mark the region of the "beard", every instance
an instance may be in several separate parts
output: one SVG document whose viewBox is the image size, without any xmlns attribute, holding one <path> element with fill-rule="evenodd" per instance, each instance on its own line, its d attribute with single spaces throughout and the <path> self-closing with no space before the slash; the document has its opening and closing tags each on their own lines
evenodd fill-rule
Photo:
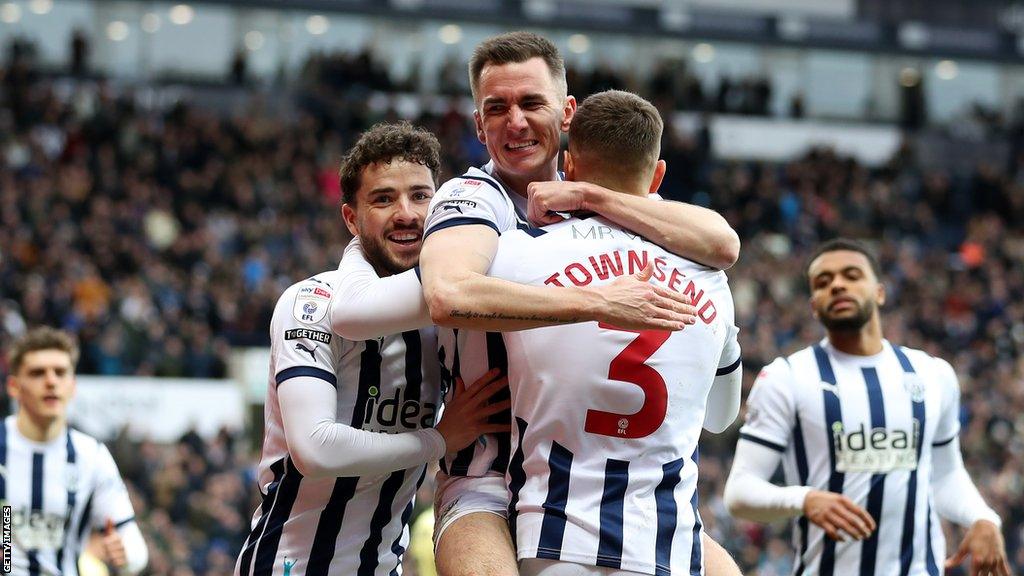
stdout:
<svg viewBox="0 0 1024 576">
<path fill-rule="evenodd" d="M 819 319 L 828 331 L 839 332 L 854 332 L 858 331 L 869 322 L 876 309 L 876 305 L 873 301 L 869 301 L 859 305 L 858 303 L 856 313 L 851 316 L 834 317 L 826 310 L 819 313 Z"/>
<path fill-rule="evenodd" d="M 387 250 L 383 245 L 384 240 L 377 238 L 360 237 L 361 246 L 367 261 L 373 266 L 377 273 L 381 277 L 400 274 L 412 268 L 416 265 L 416 261 L 406 264 L 395 259 Z"/>
</svg>

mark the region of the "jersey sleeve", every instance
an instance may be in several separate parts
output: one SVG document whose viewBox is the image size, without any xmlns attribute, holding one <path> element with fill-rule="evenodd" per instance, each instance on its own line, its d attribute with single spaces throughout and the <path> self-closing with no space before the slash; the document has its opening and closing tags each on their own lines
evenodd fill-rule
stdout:
<svg viewBox="0 0 1024 576">
<path fill-rule="evenodd" d="M 91 527 L 98 530 L 104 528 L 108 520 L 117 528 L 134 521 L 135 517 L 132 505 L 125 485 L 120 475 L 117 467 L 108 449 L 103 444 L 99 444 L 96 454 L 95 482 L 93 496 L 93 504 L 89 521 Z"/>
<path fill-rule="evenodd" d="M 271 352 L 277 386 L 292 378 L 306 376 L 321 379 L 337 388 L 336 367 L 336 357 L 332 347 L 338 344 L 331 329 L 330 307 L 336 290 L 322 278 L 314 277 L 298 283 L 286 290 L 277 303 L 271 323 Z"/>
<path fill-rule="evenodd" d="M 424 227 L 424 238 L 432 233 L 445 228 L 462 225 L 481 224 L 491 227 L 496 233 L 515 228 L 515 217 L 508 200 L 496 185 L 482 179 L 463 177 L 457 177 L 445 183 L 435 194 L 431 201 Z"/>
<path fill-rule="evenodd" d="M 501 235 L 496 253 L 491 265 L 487 272 L 487 276 L 518 282 L 517 265 L 525 256 L 528 246 L 526 242 L 533 239 L 521 230 L 511 230 Z"/>
<path fill-rule="evenodd" d="M 789 443 L 796 415 L 795 401 L 792 388 L 794 384 L 791 369 L 785 359 L 779 358 L 764 368 L 756 379 L 747 401 L 746 421 L 740 430 L 740 437 L 781 452 L 785 451 Z"/>
<path fill-rule="evenodd" d="M 427 327 L 432 324 L 429 311 L 423 296 L 418 271 L 410 270 L 383 278 L 379 277 L 371 264 L 365 258 L 359 239 L 354 238 L 346 249 L 338 269 L 337 292 L 330 305 L 330 315 L 331 331 L 349 340 L 360 341 Z"/>
<path fill-rule="evenodd" d="M 933 441 L 934 446 L 941 446 L 949 443 L 959 434 L 960 426 L 959 414 L 960 410 L 960 389 L 958 379 L 954 370 L 947 361 L 940 359 L 935 359 L 940 382 L 942 389 L 942 404 L 938 422 Z"/>
</svg>

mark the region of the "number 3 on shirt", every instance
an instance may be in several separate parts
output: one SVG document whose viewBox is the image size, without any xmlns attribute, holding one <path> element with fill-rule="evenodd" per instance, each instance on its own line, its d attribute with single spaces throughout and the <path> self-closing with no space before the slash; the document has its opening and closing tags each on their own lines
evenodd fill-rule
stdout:
<svg viewBox="0 0 1024 576">
<path fill-rule="evenodd" d="M 598 328 L 638 333 L 640 335 L 628 345 L 610 362 L 608 379 L 634 384 L 644 391 L 644 403 L 635 414 L 619 414 L 596 410 L 587 410 L 584 430 L 589 433 L 622 438 L 641 438 L 649 435 L 658 429 L 664 420 L 667 410 L 667 388 L 664 380 L 658 372 L 644 363 L 671 337 L 671 332 L 654 330 L 638 331 L 621 329 L 601 322 Z"/>
</svg>

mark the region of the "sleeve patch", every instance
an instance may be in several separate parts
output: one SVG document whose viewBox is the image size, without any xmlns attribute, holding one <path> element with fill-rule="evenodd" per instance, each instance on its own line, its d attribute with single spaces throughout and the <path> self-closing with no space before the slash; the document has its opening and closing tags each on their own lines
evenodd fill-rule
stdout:
<svg viewBox="0 0 1024 576">
<path fill-rule="evenodd" d="M 325 318 L 329 308 L 329 303 L 333 295 L 332 291 L 327 288 L 325 284 L 311 281 L 303 283 L 297 290 L 293 306 L 293 315 L 296 320 L 302 323 L 310 324 L 319 322 Z"/>
</svg>

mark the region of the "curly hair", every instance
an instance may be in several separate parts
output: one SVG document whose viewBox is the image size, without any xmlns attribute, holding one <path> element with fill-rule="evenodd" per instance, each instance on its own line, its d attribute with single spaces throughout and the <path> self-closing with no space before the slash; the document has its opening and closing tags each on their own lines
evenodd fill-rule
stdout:
<svg viewBox="0 0 1024 576">
<path fill-rule="evenodd" d="M 436 137 L 428 131 L 403 121 L 396 123 L 380 123 L 375 125 L 361 135 L 342 160 L 340 171 L 340 180 L 343 202 L 352 205 L 356 204 L 356 194 L 361 185 L 362 172 L 365 167 L 377 163 L 390 163 L 397 159 L 426 166 L 431 172 L 435 186 L 437 185 L 440 165 L 440 145 Z"/>
</svg>

